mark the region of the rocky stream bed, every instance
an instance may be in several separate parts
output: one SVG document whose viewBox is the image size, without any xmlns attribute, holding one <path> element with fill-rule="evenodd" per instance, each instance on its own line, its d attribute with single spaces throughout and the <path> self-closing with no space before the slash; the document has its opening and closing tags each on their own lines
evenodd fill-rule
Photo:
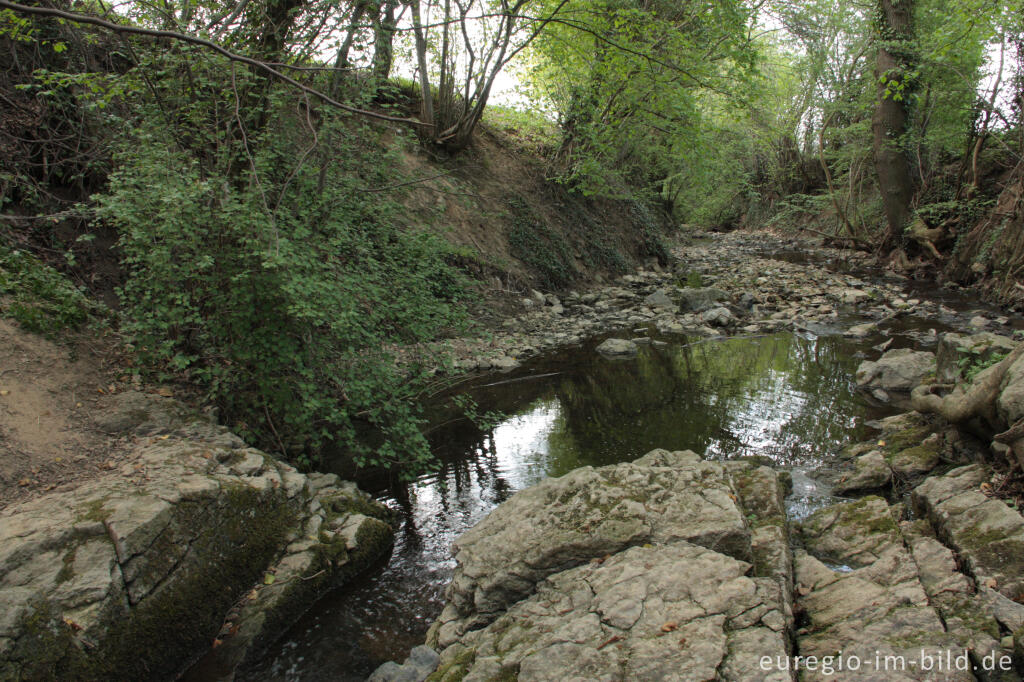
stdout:
<svg viewBox="0 0 1024 682">
<path fill-rule="evenodd" d="M 923 289 L 898 277 L 872 278 L 857 269 L 861 256 L 765 235 L 719 235 L 679 248 L 671 268 L 651 267 L 589 291 L 524 296 L 521 314 L 487 339 L 455 343 L 461 382 L 448 392 L 499 391 L 518 412 L 505 423 L 516 434 L 508 451 L 498 428 L 452 427 L 442 405 L 435 421 L 445 471 L 408 486 L 364 480 L 377 499 L 331 473 L 301 474 L 172 400 L 138 392 L 113 396 L 95 419 L 97 428 L 129 438 L 132 454 L 107 476 L 10 507 L 0 514 L 0 679 L 362 679 L 381 659 L 410 657 L 373 673 L 376 680 L 795 679 L 792 656 L 815 657 L 817 671 L 804 663 L 799 679 L 830 679 L 820 660 L 841 652 L 863 663 L 841 679 L 1019 679 L 1024 629 L 1024 518 L 996 494 L 1015 455 L 1011 446 L 986 441 L 983 424 L 952 426 L 936 416 L 904 412 L 918 383 L 963 381 L 965 367 L 1015 347 L 1011 318 L 945 290 Z M 1024 415 L 1024 360 L 1002 374 L 993 419 L 1009 426 Z M 348 609 L 391 585 L 397 612 L 382 611 L 373 623 Z M 922 653 L 968 657 L 970 669 L 923 670 Z M 342 615 L 327 618 L 319 604 L 279 640 L 279 636 L 325 593 Z M 905 670 L 878 672 L 875 660 L 906 661 Z M 355 660 L 367 645 L 385 653 Z M 587 356 L 571 373 L 564 358 Z M 410 594 L 396 583 L 422 579 Z M 317 659 L 335 648 L 341 659 Z M 390 565 L 381 566 L 397 537 Z"/>
</svg>

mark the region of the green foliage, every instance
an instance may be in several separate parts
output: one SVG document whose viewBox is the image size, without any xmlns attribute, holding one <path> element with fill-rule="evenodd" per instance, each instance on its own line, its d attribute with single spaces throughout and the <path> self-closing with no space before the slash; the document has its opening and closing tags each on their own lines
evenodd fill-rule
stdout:
<svg viewBox="0 0 1024 682">
<path fill-rule="evenodd" d="M 388 184 L 387 170 L 394 162 L 371 128 L 328 120 L 318 133 L 333 140 L 329 155 L 305 162 L 300 152 L 309 133 L 283 109 L 271 112 L 281 122 L 257 137 L 239 141 L 207 128 L 218 154 L 206 156 L 206 145 L 183 151 L 157 116 L 145 117 L 126 139 L 107 193 L 100 198 L 100 217 L 117 227 L 128 278 L 122 292 L 126 329 L 143 364 L 160 375 L 181 375 L 204 387 L 230 424 L 245 436 L 304 460 L 331 441 L 346 451 L 358 465 L 401 466 L 410 475 L 428 464 L 431 456 L 420 430 L 415 398 L 423 371 L 415 360 L 400 367 L 392 350 L 397 344 L 416 344 L 461 327 L 465 320 L 460 302 L 468 280 L 447 262 L 450 251 L 437 237 L 395 228 L 395 205 L 364 187 Z M 207 114 L 206 105 L 194 104 L 178 112 L 187 119 Z M 367 426 L 384 435 L 377 448 L 367 446 Z"/>
<path fill-rule="evenodd" d="M 0 314 L 15 320 L 26 330 L 52 338 L 62 331 L 76 328 L 88 320 L 90 313 L 98 312 L 97 308 L 80 289 L 75 286 L 62 274 L 25 251 L 10 247 L 0 241 Z"/>
<path fill-rule="evenodd" d="M 964 355 L 958 361 L 958 366 L 963 376 L 968 383 L 973 382 L 976 377 L 983 371 L 1001 362 L 1008 354 L 998 352 L 986 353 L 986 349 L 971 349 L 963 347 L 958 347 L 958 351 Z"/>
</svg>

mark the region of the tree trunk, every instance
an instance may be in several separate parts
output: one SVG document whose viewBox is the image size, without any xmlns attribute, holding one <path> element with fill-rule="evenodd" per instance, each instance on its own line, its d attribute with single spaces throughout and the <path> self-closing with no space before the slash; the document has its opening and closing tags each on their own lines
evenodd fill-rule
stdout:
<svg viewBox="0 0 1024 682">
<path fill-rule="evenodd" d="M 379 87 L 389 76 L 393 61 L 393 39 L 397 28 L 395 13 L 398 5 L 397 0 L 384 0 L 373 22 L 374 38 L 374 50 L 372 60 L 372 73 Z"/>
<path fill-rule="evenodd" d="M 417 62 L 422 100 L 421 105 L 420 120 L 427 125 L 423 126 L 428 132 L 432 130 L 435 123 L 433 105 L 433 98 L 430 85 L 427 58 L 427 43 L 424 28 L 422 24 L 419 0 L 413 0 L 410 4 L 412 14 Z"/>
<path fill-rule="evenodd" d="M 914 62 L 911 45 L 912 33 L 913 0 L 878 0 L 880 41 L 876 61 L 876 78 L 878 82 L 878 97 L 872 123 L 874 157 L 883 206 L 887 220 L 887 229 L 881 244 L 882 250 L 894 250 L 901 245 L 904 228 L 908 221 L 914 191 L 909 162 L 901 141 L 908 128 L 908 100 L 911 90 L 907 75 L 913 70 Z"/>
</svg>

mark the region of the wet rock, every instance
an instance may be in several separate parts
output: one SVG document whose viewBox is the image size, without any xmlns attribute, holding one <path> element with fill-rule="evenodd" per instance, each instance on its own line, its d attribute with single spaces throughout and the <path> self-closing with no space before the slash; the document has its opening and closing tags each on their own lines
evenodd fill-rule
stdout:
<svg viewBox="0 0 1024 682">
<path fill-rule="evenodd" d="M 436 670 L 441 660 L 439 654 L 431 648 L 422 645 L 413 648 L 404 664 L 400 665 L 394 662 L 388 662 L 379 667 L 368 677 L 367 682 L 423 682 Z"/>
<path fill-rule="evenodd" d="M 925 377 L 935 372 L 935 355 L 929 352 L 906 349 L 898 349 L 885 352 L 878 361 L 864 361 L 856 370 L 856 382 L 859 387 L 869 389 L 877 388 L 891 392 L 908 392 L 921 383 Z"/>
<path fill-rule="evenodd" d="M 597 352 L 610 356 L 620 356 L 627 357 L 636 355 L 639 349 L 635 343 L 627 339 L 609 338 L 596 347 Z"/>
<path fill-rule="evenodd" d="M 855 458 L 855 468 L 853 472 L 837 483 L 834 487 L 835 493 L 839 495 L 848 495 L 852 493 L 876 491 L 888 487 L 892 480 L 892 471 L 880 451 L 875 450 Z"/>
<path fill-rule="evenodd" d="M 876 332 L 878 328 L 876 323 L 871 322 L 851 326 L 844 332 L 844 336 L 852 338 L 864 338 Z"/>
</svg>

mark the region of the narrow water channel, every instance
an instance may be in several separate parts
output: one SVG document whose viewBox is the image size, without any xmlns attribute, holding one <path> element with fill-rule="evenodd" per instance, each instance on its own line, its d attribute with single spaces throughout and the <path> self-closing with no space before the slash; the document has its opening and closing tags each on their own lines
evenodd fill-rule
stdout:
<svg viewBox="0 0 1024 682">
<path fill-rule="evenodd" d="M 481 411 L 499 411 L 505 415 L 492 429 L 483 430 L 460 418 L 444 396 L 429 407 L 432 446 L 443 465 L 440 471 L 410 483 L 379 487 L 374 493 L 402 515 L 394 551 L 387 567 L 324 599 L 299 621 L 258 666 L 240 677 L 255 680 L 363 680 L 382 661 L 404 659 L 410 648 L 422 642 L 427 628 L 443 607 L 443 590 L 455 565 L 450 555 L 451 542 L 514 492 L 550 476 L 559 476 L 579 466 L 612 464 L 633 459 L 654 448 L 692 449 L 711 458 L 762 457 L 794 473 L 794 493 L 787 502 L 796 518 L 833 500 L 804 473 L 828 460 L 844 444 L 869 436 L 868 422 L 892 411 L 871 406 L 853 391 L 853 372 L 869 342 L 853 342 L 834 335 L 784 334 L 716 340 L 665 339 L 643 344 L 636 359 L 605 359 L 593 350 L 598 340 L 532 361 L 510 374 L 485 376 L 458 388 L 473 397 Z"/>
</svg>

